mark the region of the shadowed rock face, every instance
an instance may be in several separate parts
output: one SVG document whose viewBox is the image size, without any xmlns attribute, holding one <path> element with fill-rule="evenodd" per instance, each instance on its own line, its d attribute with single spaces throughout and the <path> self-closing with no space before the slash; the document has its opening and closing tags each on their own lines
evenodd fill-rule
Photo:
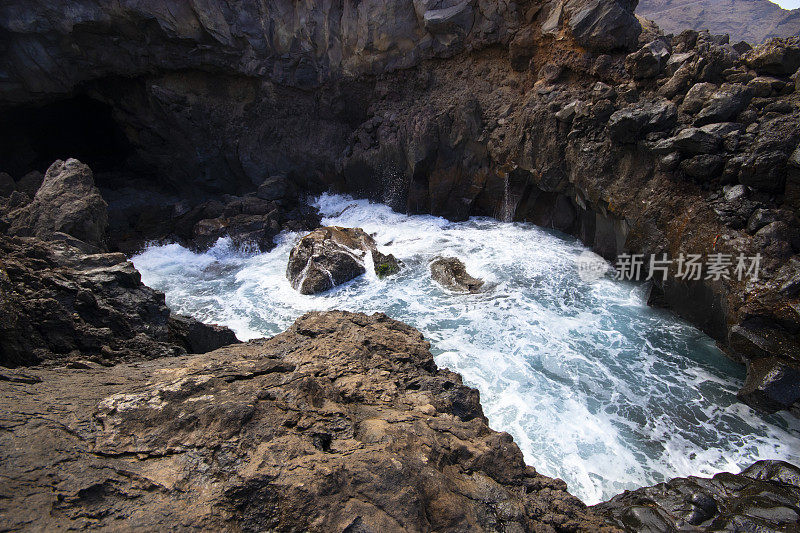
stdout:
<svg viewBox="0 0 800 533">
<path fill-rule="evenodd" d="M 13 367 L 40 364 L 62 364 L 89 360 L 104 364 L 177 355 L 189 352 L 208 351 L 236 341 L 234 334 L 227 328 L 205 325 L 191 318 L 172 319 L 163 294 L 143 285 L 139 273 L 122 253 L 93 254 L 81 250 L 83 244 L 78 241 L 59 241 L 45 242 L 38 239 L 0 236 L 0 366 Z"/>
<path fill-rule="evenodd" d="M 56 233 L 67 234 L 99 250 L 105 249 L 104 237 L 107 223 L 107 205 L 95 186 L 91 169 L 80 161 L 73 159 L 65 161 L 57 161 L 49 168 L 31 203 L 7 215 L 12 221 L 8 231 L 10 235 L 46 238 L 52 237 Z"/>
<path fill-rule="evenodd" d="M 668 482 L 624 493 L 593 507 L 595 511 L 611 518 L 615 524 L 630 532 L 697 531 L 794 531 L 800 523 L 800 510 L 797 505 L 800 498 L 800 468 L 781 461 L 758 461 L 738 474 L 720 473 L 709 479 L 694 477 L 673 479 Z"/>
<path fill-rule="evenodd" d="M 105 247 L 106 204 L 93 182 L 91 170 L 81 162 L 72 159 L 54 162 L 33 199 L 18 190 L 0 203 L 0 366 L 10 367 L 40 364 L 64 364 L 85 365 L 86 359 L 108 365 L 123 360 L 149 359 L 192 352 L 206 352 L 237 341 L 235 335 L 228 328 L 203 324 L 190 317 L 170 316 L 163 294 L 144 286 L 139 273 L 122 253 L 97 253 Z"/>
<path fill-rule="evenodd" d="M 7 371 L 0 383 L 0 418 L 7 429 L 0 434 L 0 528 L 123 527 L 127 529 L 172 529 L 309 531 L 613 531 L 567 491 L 563 482 L 539 475 L 523 462 L 522 454 L 509 435 L 488 429 L 475 389 L 463 386 L 459 375 L 436 367 L 427 344 L 416 330 L 384 316 L 333 312 L 305 314 L 286 332 L 271 339 L 228 347 L 205 355 L 164 359 L 108 368 L 62 371 L 27 369 L 24 377 Z"/>
</svg>

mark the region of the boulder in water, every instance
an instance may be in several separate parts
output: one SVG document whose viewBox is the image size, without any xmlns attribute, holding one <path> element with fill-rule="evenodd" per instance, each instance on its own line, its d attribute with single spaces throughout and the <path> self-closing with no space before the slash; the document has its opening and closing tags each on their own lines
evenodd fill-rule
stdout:
<svg viewBox="0 0 800 533">
<path fill-rule="evenodd" d="M 380 279 L 399 273 L 402 263 L 392 254 L 384 254 L 375 249 L 372 252 L 372 256 L 375 273 Z"/>
<path fill-rule="evenodd" d="M 446 288 L 454 291 L 475 293 L 479 291 L 484 284 L 483 280 L 473 277 L 467 273 L 464 263 L 457 258 L 449 257 L 438 257 L 430 263 L 431 276 L 434 280 Z"/>
<path fill-rule="evenodd" d="M 384 255 L 377 251 L 377 246 L 373 238 L 359 228 L 323 227 L 316 230 L 303 237 L 295 246 L 291 252 L 287 269 L 287 276 L 293 288 L 306 295 L 323 292 L 366 273 L 365 259 L 368 252 L 372 255 L 376 273 L 381 278 L 399 271 L 399 262 L 391 255 Z"/>
</svg>

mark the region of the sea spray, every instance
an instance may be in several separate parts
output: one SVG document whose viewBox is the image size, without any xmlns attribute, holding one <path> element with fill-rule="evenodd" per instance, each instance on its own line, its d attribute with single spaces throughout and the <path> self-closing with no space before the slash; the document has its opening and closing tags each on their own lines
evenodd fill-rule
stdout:
<svg viewBox="0 0 800 533">
<path fill-rule="evenodd" d="M 253 255 L 240 254 L 224 239 L 206 253 L 195 254 L 177 245 L 151 247 L 133 260 L 148 285 L 164 291 L 171 309 L 232 327 L 242 339 L 278 334 L 306 311 L 335 309 L 384 313 L 419 328 L 430 342 L 438 364 L 463 374 L 465 382 L 480 389 L 482 404 L 493 428 L 511 433 L 530 463 L 542 473 L 564 479 L 572 492 L 591 504 L 625 490 L 662 481 L 671 477 L 735 471 L 757 459 L 778 458 L 800 463 L 800 425 L 796 419 L 776 415 L 764 418 L 736 400 L 735 391 L 741 386 L 744 369 L 725 358 L 708 337 L 666 311 L 646 307 L 643 285 L 618 282 L 608 277 L 587 283 L 579 278 L 575 261 L 587 249 L 574 239 L 527 224 L 478 218 L 456 224 L 433 216 L 405 216 L 382 205 L 325 194 L 316 201 L 326 224 L 362 228 L 376 238 L 380 251 L 396 255 L 405 265 L 399 274 L 382 280 L 373 275 L 363 276 L 321 295 L 304 296 L 293 290 L 285 276 L 288 254 L 300 234 L 282 234 L 273 252 Z M 438 255 L 459 257 L 472 275 L 486 280 L 489 290 L 476 294 L 453 294 L 429 279 L 428 262 Z"/>
</svg>

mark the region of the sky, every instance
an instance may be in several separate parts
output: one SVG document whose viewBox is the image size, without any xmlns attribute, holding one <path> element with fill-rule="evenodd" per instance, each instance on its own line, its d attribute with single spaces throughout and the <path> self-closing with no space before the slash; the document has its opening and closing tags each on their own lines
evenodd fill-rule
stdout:
<svg viewBox="0 0 800 533">
<path fill-rule="evenodd" d="M 800 8 L 800 0 L 770 0 L 785 9 L 795 9 Z"/>
</svg>

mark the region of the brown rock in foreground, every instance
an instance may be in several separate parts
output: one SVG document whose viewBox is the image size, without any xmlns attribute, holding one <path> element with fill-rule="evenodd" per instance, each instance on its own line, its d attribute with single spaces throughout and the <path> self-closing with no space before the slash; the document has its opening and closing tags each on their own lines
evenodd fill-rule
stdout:
<svg viewBox="0 0 800 533">
<path fill-rule="evenodd" d="M 603 531 L 602 522 L 566 490 L 563 482 L 541 476 L 525 465 L 520 451 L 509 435 L 488 429 L 476 390 L 463 386 L 457 374 L 437 368 L 421 333 L 386 316 L 331 312 L 304 315 L 286 332 L 271 339 L 228 347 L 206 354 L 84 370 L 27 369 L 18 377 L 8 370 L 0 386 L 0 465 L 0 529 L 100 528 L 157 530 L 170 529 L 312 531 Z"/>
</svg>

